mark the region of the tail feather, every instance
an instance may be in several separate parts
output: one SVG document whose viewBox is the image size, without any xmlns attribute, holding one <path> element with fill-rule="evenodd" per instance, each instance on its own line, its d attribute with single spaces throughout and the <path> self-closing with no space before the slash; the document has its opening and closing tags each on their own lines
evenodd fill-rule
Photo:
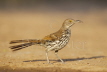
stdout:
<svg viewBox="0 0 107 72">
<path fill-rule="evenodd" d="M 16 43 L 21 43 L 32 42 L 37 42 L 39 40 L 35 39 L 27 39 L 23 40 L 13 40 L 9 43 L 11 44 Z"/>
<path fill-rule="evenodd" d="M 9 47 L 10 48 L 14 51 L 15 51 L 28 47 L 32 45 L 34 45 L 34 43 L 24 43 L 26 44 L 22 44 Z"/>
<path fill-rule="evenodd" d="M 30 39 L 26 40 L 14 40 L 10 42 L 10 44 L 19 43 L 23 43 L 25 44 L 16 45 L 8 47 L 10 48 L 14 51 L 16 51 L 30 46 L 35 44 L 39 44 L 39 45 L 43 44 L 43 41 L 41 40 L 33 39 Z"/>
<path fill-rule="evenodd" d="M 16 43 L 28 42 L 29 41 L 23 40 L 13 40 L 9 43 L 11 44 Z"/>
</svg>

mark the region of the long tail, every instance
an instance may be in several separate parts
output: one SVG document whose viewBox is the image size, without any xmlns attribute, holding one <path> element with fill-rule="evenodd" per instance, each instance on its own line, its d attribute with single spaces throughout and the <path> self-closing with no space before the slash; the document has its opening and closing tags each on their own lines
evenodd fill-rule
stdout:
<svg viewBox="0 0 107 72">
<path fill-rule="evenodd" d="M 16 51 L 30 46 L 36 44 L 41 44 L 41 40 L 31 39 L 27 39 L 29 40 L 14 40 L 10 42 L 10 44 L 17 43 L 25 43 L 23 44 L 11 46 L 8 48 L 10 48 L 14 51 Z"/>
<path fill-rule="evenodd" d="M 14 51 L 15 51 L 28 47 L 32 45 L 34 45 L 34 43 L 24 43 L 26 44 L 22 44 L 13 46 L 8 47 L 10 48 Z"/>
<path fill-rule="evenodd" d="M 32 42 L 38 42 L 38 40 L 36 39 L 27 39 L 23 40 L 13 40 L 9 43 L 11 44 L 16 43 L 21 43 Z"/>
</svg>

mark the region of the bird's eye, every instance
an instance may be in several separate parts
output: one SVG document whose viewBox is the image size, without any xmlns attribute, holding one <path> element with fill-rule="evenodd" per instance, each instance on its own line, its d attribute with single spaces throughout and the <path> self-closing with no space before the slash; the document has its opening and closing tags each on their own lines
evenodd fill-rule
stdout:
<svg viewBox="0 0 107 72">
<path fill-rule="evenodd" d="M 69 20 L 69 22 L 72 22 L 72 20 Z"/>
</svg>

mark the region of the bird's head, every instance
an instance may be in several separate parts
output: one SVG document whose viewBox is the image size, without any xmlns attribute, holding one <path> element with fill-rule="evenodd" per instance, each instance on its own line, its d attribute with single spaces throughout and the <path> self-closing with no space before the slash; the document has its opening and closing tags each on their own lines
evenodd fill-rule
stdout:
<svg viewBox="0 0 107 72">
<path fill-rule="evenodd" d="M 82 21 L 80 20 L 76 20 L 69 18 L 70 19 L 66 19 L 63 23 L 62 27 L 67 28 L 69 28 L 76 23 L 82 23 Z"/>
</svg>

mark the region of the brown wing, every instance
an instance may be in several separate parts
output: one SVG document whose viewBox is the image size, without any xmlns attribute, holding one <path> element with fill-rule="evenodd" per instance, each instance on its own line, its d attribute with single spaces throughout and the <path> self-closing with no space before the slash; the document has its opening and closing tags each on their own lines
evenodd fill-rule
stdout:
<svg viewBox="0 0 107 72">
<path fill-rule="evenodd" d="M 62 35 L 63 32 L 60 30 L 56 32 L 44 37 L 43 40 L 55 41 L 55 40 L 59 39 Z"/>
</svg>

